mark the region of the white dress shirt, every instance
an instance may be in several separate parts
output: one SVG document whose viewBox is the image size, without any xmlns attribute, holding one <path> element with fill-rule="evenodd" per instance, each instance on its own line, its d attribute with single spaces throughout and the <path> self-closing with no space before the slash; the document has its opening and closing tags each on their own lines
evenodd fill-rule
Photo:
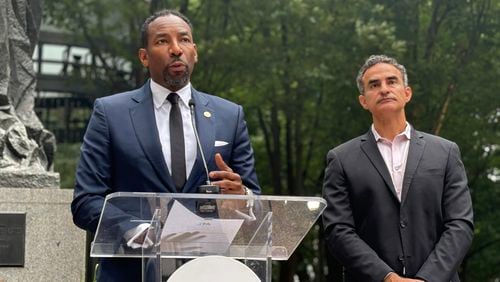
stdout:
<svg viewBox="0 0 500 282">
<path fill-rule="evenodd" d="M 371 129 L 377 142 L 377 146 L 390 173 L 392 181 L 398 197 L 399 201 L 401 201 L 401 195 L 409 147 L 411 135 L 411 127 L 408 121 L 404 130 L 404 131 L 397 135 L 395 137 L 392 141 L 382 137 L 378 133 L 375 129 L 373 123 Z"/>
<path fill-rule="evenodd" d="M 153 97 L 156 124 L 159 135 L 162 148 L 163 156 L 167 165 L 170 174 L 171 176 L 171 157 L 170 136 L 169 117 L 171 108 L 171 104 L 167 99 L 168 95 L 172 92 L 150 79 L 150 85 Z M 191 85 L 189 82 L 185 87 L 175 92 L 180 96 L 179 103 L 181 113 L 183 122 L 183 128 L 185 148 L 186 172 L 186 178 L 188 178 L 195 163 L 197 152 L 197 144 L 191 121 L 191 114 L 189 106 L 189 101 L 191 98 Z"/>
</svg>

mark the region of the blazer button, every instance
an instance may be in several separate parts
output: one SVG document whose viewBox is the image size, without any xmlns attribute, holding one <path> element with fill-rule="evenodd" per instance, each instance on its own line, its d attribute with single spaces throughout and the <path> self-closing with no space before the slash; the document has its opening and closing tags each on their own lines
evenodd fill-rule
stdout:
<svg viewBox="0 0 500 282">
<path fill-rule="evenodd" d="M 405 228 L 406 226 L 406 222 L 402 220 L 401 222 L 400 220 L 400 226 L 401 228 Z"/>
</svg>

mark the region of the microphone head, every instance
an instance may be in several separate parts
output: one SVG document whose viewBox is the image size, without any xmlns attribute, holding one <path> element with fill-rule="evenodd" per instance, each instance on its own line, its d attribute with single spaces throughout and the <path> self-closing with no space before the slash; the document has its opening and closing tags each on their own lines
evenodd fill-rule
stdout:
<svg viewBox="0 0 500 282">
<path fill-rule="evenodd" d="M 190 107 L 194 107 L 195 105 L 195 103 L 193 99 L 190 99 L 188 103 L 188 104 Z"/>
</svg>

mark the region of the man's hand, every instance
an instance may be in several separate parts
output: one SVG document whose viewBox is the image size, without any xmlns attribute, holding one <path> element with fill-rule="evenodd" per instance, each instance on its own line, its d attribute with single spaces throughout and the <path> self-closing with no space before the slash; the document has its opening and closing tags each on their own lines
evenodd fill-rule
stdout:
<svg viewBox="0 0 500 282">
<path fill-rule="evenodd" d="M 215 156 L 215 162 L 220 171 L 213 171 L 209 173 L 210 178 L 217 180 L 211 183 L 220 187 L 221 193 L 226 194 L 230 194 L 245 195 L 245 190 L 241 178 L 239 174 L 233 172 L 233 171 L 223 160 L 222 156 L 217 152 Z"/>
<path fill-rule="evenodd" d="M 404 278 L 393 272 L 391 272 L 385 277 L 383 282 L 425 282 L 424 280 L 408 278 Z"/>
<path fill-rule="evenodd" d="M 127 246 L 133 249 L 144 248 L 150 248 L 153 244 L 152 237 L 153 239 L 153 234 L 151 231 L 149 223 L 143 223 L 129 230 L 124 234 L 124 238 L 127 242 L 126 243 Z"/>
</svg>

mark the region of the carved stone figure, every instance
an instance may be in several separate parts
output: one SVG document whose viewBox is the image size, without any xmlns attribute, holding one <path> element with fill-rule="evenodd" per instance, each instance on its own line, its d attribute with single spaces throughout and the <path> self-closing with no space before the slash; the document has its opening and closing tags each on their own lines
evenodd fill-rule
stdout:
<svg viewBox="0 0 500 282">
<path fill-rule="evenodd" d="M 55 139 L 53 134 L 44 128 L 34 111 L 36 77 L 33 66 L 32 55 L 37 42 L 41 18 L 41 1 L 33 0 L 0 0 L 0 187 L 49 187 L 59 186 L 59 179 L 58 174 L 52 172 L 55 148 Z"/>
</svg>

